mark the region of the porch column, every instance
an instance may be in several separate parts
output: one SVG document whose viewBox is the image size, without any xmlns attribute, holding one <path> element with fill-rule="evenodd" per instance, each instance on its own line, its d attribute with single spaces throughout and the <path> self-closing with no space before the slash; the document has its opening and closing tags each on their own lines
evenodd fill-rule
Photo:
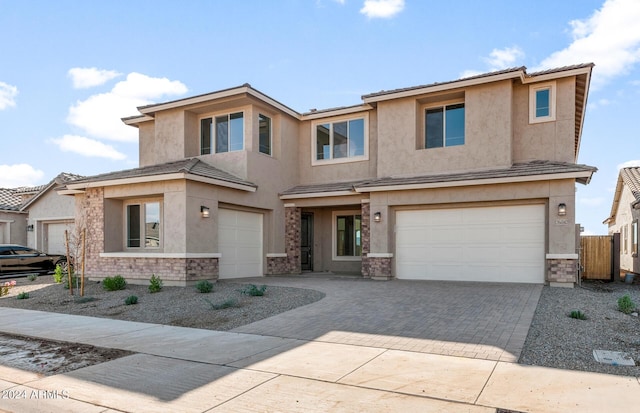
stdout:
<svg viewBox="0 0 640 413">
<path fill-rule="evenodd" d="M 368 255 L 370 251 L 370 206 L 369 199 L 363 199 L 361 206 L 361 228 L 362 250 L 362 267 L 361 272 L 363 277 L 368 278 L 370 277 L 370 259 Z"/>
<path fill-rule="evenodd" d="M 295 206 L 295 204 L 285 204 L 285 247 L 287 264 L 286 272 L 292 274 L 299 274 L 302 272 L 300 259 L 301 255 L 301 215 L 302 209 Z"/>
</svg>

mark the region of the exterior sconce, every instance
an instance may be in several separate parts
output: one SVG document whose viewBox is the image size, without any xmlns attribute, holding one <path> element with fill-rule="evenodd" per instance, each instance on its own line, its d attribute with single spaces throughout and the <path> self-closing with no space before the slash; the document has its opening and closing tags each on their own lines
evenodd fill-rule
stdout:
<svg viewBox="0 0 640 413">
<path fill-rule="evenodd" d="M 566 205 L 565 203 L 560 203 L 558 206 L 558 216 L 565 216 L 567 212 Z"/>
<path fill-rule="evenodd" d="M 210 210 L 209 208 L 205 206 L 202 206 L 200 207 L 201 213 L 202 218 L 209 218 L 210 216 Z"/>
<path fill-rule="evenodd" d="M 33 232 L 34 230 L 34 225 L 28 225 L 27 228 L 27 232 Z"/>
<path fill-rule="evenodd" d="M 374 215 L 374 222 L 378 223 L 381 222 L 381 212 L 375 212 Z"/>
</svg>

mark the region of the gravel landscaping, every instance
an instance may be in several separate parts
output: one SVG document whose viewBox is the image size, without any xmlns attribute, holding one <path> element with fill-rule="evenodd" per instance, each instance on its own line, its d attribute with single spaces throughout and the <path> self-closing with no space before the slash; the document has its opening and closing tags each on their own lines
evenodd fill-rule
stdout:
<svg viewBox="0 0 640 413">
<path fill-rule="evenodd" d="M 570 289 L 544 287 L 519 362 L 525 364 L 630 376 L 640 377 L 640 317 L 619 312 L 617 301 L 621 297 L 628 293 L 636 304 L 640 306 L 640 285 L 636 284 L 630 285 L 619 282 L 608 283 L 595 281 L 582 282 L 582 287 Z M 636 366 L 616 366 L 599 363 L 594 359 L 593 350 L 618 351 L 628 353 L 636 363 Z M 570 313 L 574 310 L 579 310 L 586 315 L 587 319 L 583 320 L 571 318 Z"/>
</svg>

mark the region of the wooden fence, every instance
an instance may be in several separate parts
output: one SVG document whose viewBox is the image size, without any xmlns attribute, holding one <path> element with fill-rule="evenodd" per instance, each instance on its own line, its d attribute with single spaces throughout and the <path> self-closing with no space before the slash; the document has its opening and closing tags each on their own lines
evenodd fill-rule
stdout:
<svg viewBox="0 0 640 413">
<path fill-rule="evenodd" d="M 582 278 L 592 280 L 611 280 L 613 267 L 613 236 L 581 236 L 580 241 L 582 274 Z"/>
</svg>

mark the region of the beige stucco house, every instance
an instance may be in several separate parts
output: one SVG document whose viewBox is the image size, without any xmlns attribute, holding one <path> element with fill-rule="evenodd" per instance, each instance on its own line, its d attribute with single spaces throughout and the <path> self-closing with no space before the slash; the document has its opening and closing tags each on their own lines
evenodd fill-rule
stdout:
<svg viewBox="0 0 640 413">
<path fill-rule="evenodd" d="M 27 213 L 20 211 L 21 200 L 20 196 L 16 194 L 16 189 L 6 188 L 0 188 L 0 244 L 17 244 L 24 245 L 26 242 L 26 227 Z"/>
<path fill-rule="evenodd" d="M 640 231 L 638 223 L 640 216 L 640 167 L 629 167 L 620 169 L 610 215 L 604 222 L 608 227 L 608 232 L 611 236 L 616 233 L 620 233 L 620 265 L 621 273 L 640 273 L 640 259 L 638 256 L 638 241 L 640 237 Z"/>
<path fill-rule="evenodd" d="M 69 233 L 69 238 L 74 237 L 75 201 L 72 197 L 59 195 L 55 189 L 74 180 L 81 178 L 81 176 L 62 172 L 46 184 L 34 187 L 24 187 L 15 190 L 16 195 L 20 196 L 21 202 L 20 211 L 28 213 L 26 232 L 26 245 L 46 253 L 55 254 L 66 254 L 65 230 Z"/>
<path fill-rule="evenodd" d="M 76 195 L 77 214 L 86 224 L 90 238 L 86 273 L 94 279 L 120 274 L 132 281 L 147 281 L 153 272 L 169 284 L 184 285 L 199 280 L 327 271 L 354 273 L 373 278 L 485 281 L 572 284 L 576 279 L 575 184 L 587 184 L 596 168 L 577 163 L 592 66 L 588 64 L 532 73 L 521 67 L 448 82 L 379 92 L 363 96 L 360 105 L 300 113 L 247 85 L 139 108 L 140 114 L 122 121 L 139 129 L 140 168 L 95 176 L 68 183 L 63 193 Z"/>
</svg>

